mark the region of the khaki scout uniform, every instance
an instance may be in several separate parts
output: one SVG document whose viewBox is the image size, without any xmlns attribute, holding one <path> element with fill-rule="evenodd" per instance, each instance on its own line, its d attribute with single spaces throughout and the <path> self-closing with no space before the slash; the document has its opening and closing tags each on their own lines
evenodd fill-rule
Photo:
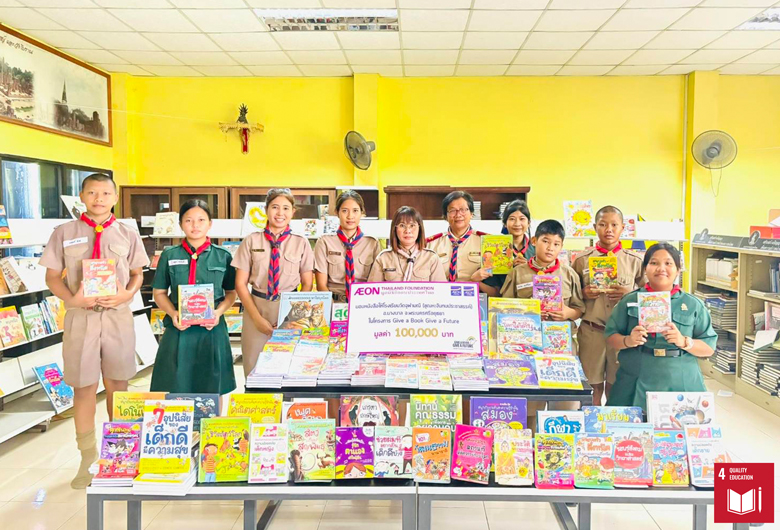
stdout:
<svg viewBox="0 0 780 530">
<path fill-rule="evenodd" d="M 345 268 L 345 247 L 337 235 L 324 235 L 316 243 L 314 249 L 314 268 L 316 272 L 327 274 L 328 278 L 327 289 L 333 293 L 334 302 L 346 302 Z M 364 234 L 358 242 L 353 246 L 353 253 L 355 273 L 355 283 L 366 282 L 375 259 L 382 249 L 376 239 Z"/>
<path fill-rule="evenodd" d="M 408 262 L 406 258 L 391 249 L 386 249 L 377 256 L 367 280 L 369 282 L 402 282 Z M 415 260 L 409 281 L 424 282 L 447 282 L 446 275 L 440 262 L 435 253 L 428 249 L 423 249 Z"/>
<path fill-rule="evenodd" d="M 135 351 L 135 337 L 133 317 L 128 303 L 112 309 L 105 309 L 100 306 L 68 309 L 65 317 L 63 343 L 64 381 L 75 388 L 87 387 L 99 382 L 102 373 L 105 378 L 122 381 L 128 380 L 136 374 Z M 40 265 L 57 272 L 66 271 L 65 283 L 74 295 L 80 288 L 83 277 L 82 260 L 91 258 L 96 235 L 94 229 L 82 221 L 75 220 L 56 227 L 42 255 Z M 129 283 L 131 270 L 148 266 L 149 260 L 138 232 L 116 220 L 102 232 L 100 247 L 101 259 L 114 259 L 116 264 L 117 283 L 126 287 Z"/>
<path fill-rule="evenodd" d="M 457 273 L 456 281 L 461 282 L 466 282 L 470 281 L 473 274 L 482 267 L 481 248 L 481 236 L 486 235 L 485 233 L 478 231 L 473 231 L 471 235 L 459 246 L 456 269 Z M 449 239 L 447 233 L 440 233 L 426 239 L 427 248 L 433 250 L 438 256 L 444 271 L 445 281 L 448 275 L 453 246 Z"/>
<path fill-rule="evenodd" d="M 240 245 L 231 263 L 236 269 L 247 271 L 254 302 L 261 315 L 270 322 L 274 328 L 278 324 L 279 301 L 266 301 L 268 282 L 268 269 L 272 247 L 262 232 L 256 232 L 246 237 Z M 295 291 L 301 283 L 301 273 L 312 272 L 314 263 L 313 253 L 308 240 L 298 235 L 292 234 L 280 245 L 280 270 L 279 293 Z M 246 376 L 253 370 L 259 355 L 270 336 L 261 333 L 255 326 L 245 309 L 243 313 L 243 324 L 241 340 L 244 372 Z"/>
<path fill-rule="evenodd" d="M 610 301 L 605 294 L 600 294 L 597 299 L 585 299 L 585 312 L 582 318 L 582 324 L 578 333 L 579 351 L 584 373 L 592 385 L 604 383 L 606 373 L 606 382 L 613 385 L 618 370 L 617 351 L 607 347 L 606 339 L 604 332 L 606 324 L 617 302 Z M 618 283 L 622 286 L 629 286 L 634 290 L 644 285 L 641 257 L 623 249 L 614 254 L 618 263 Z M 578 255 L 572 267 L 579 277 L 583 289 L 590 284 L 589 257 L 603 257 L 604 255 L 595 248 L 591 248 Z"/>
</svg>

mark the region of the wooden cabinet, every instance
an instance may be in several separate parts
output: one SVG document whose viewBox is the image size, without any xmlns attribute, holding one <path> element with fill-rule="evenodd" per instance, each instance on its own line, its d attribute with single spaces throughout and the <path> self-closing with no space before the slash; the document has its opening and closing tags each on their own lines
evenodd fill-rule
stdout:
<svg viewBox="0 0 780 530">
<path fill-rule="evenodd" d="M 386 206 L 386 217 L 391 218 L 397 209 L 403 206 L 411 206 L 418 210 L 424 219 L 443 219 L 442 208 L 442 201 L 450 192 L 458 190 L 470 192 L 475 201 L 481 201 L 481 220 L 492 220 L 499 219 L 498 213 L 501 204 L 517 199 L 527 200 L 531 187 L 466 187 L 434 186 L 388 186 L 383 189 L 387 197 Z"/>
<path fill-rule="evenodd" d="M 331 209 L 335 206 L 336 189 L 307 188 L 309 189 L 291 189 L 295 200 L 296 209 L 294 219 L 313 218 L 319 218 L 318 206 L 323 205 L 330 205 Z M 265 202 L 267 192 L 273 188 L 266 187 L 237 187 L 230 189 L 230 218 L 239 219 L 243 217 L 247 202 Z"/>
<path fill-rule="evenodd" d="M 171 188 L 172 198 L 172 211 L 178 211 L 183 203 L 192 199 L 199 199 L 205 201 L 208 205 L 211 211 L 213 218 L 228 218 L 228 187 L 178 187 Z"/>
</svg>

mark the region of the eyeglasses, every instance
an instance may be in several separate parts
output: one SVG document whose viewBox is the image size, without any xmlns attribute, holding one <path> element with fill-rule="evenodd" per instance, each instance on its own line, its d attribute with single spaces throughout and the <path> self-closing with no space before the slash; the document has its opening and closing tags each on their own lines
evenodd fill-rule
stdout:
<svg viewBox="0 0 780 530">
<path fill-rule="evenodd" d="M 448 217 L 449 216 L 454 216 L 458 214 L 463 215 L 465 215 L 470 212 L 470 208 L 462 208 L 460 209 L 451 209 L 447 210 Z"/>
<path fill-rule="evenodd" d="M 398 230 L 399 229 L 403 232 L 408 230 L 409 231 L 413 231 L 417 230 L 419 226 L 417 223 L 413 223 L 409 224 L 399 223 L 397 226 Z"/>
</svg>

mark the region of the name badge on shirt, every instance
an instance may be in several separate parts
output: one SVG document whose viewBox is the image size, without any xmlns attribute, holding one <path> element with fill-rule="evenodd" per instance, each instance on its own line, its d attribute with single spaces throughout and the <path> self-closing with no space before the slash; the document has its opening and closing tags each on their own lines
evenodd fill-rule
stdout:
<svg viewBox="0 0 780 530">
<path fill-rule="evenodd" d="M 516 288 L 518 290 L 520 290 L 533 287 L 533 283 L 531 282 L 527 282 L 529 283 L 518 284 Z"/>
<path fill-rule="evenodd" d="M 188 265 L 189 261 L 185 259 L 174 259 L 168 261 L 168 265 L 171 266 L 184 265 Z"/>
<path fill-rule="evenodd" d="M 342 254 L 341 252 L 337 251 L 328 251 L 328 255 L 332 255 L 341 256 Z"/>
<path fill-rule="evenodd" d="M 637 302 L 629 303 L 631 302 L 627 303 L 627 307 L 639 307 L 639 303 Z"/>
<path fill-rule="evenodd" d="M 386 272 L 396 272 L 396 268 L 384 268 L 383 271 Z"/>
<path fill-rule="evenodd" d="M 86 236 L 84 237 L 78 238 L 64 241 L 63 244 L 63 248 L 68 248 L 68 247 L 88 242 L 88 238 Z"/>
<path fill-rule="evenodd" d="M 260 248 L 256 249 L 252 248 L 254 249 L 251 249 L 251 252 L 265 252 L 265 250 L 264 248 Z"/>
<path fill-rule="evenodd" d="M 469 255 L 472 256 L 479 256 L 482 254 L 478 251 L 472 251 L 474 252 L 469 252 Z"/>
<path fill-rule="evenodd" d="M 439 253 L 438 256 L 441 257 L 446 257 L 447 255 L 447 253 L 445 252 L 443 253 Z"/>
</svg>

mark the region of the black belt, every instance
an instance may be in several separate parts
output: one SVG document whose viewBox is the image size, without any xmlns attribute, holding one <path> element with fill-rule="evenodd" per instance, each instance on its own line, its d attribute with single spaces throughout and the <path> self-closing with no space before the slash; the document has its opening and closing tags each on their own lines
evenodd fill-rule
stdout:
<svg viewBox="0 0 780 530">
<path fill-rule="evenodd" d="M 268 299 L 268 295 L 259 291 L 252 287 L 251 291 L 252 295 L 262 299 Z"/>
<path fill-rule="evenodd" d="M 602 325 L 594 323 L 590 321 L 584 320 L 582 320 L 581 323 L 589 326 L 594 329 L 602 332 L 606 330 L 606 327 Z"/>
<path fill-rule="evenodd" d="M 654 349 L 646 346 L 642 346 L 638 348 L 642 353 L 644 353 L 660 357 L 677 357 L 682 356 L 683 353 L 688 353 L 683 350 L 679 349 Z M 662 352 L 662 354 L 658 354 L 655 352 Z"/>
</svg>

